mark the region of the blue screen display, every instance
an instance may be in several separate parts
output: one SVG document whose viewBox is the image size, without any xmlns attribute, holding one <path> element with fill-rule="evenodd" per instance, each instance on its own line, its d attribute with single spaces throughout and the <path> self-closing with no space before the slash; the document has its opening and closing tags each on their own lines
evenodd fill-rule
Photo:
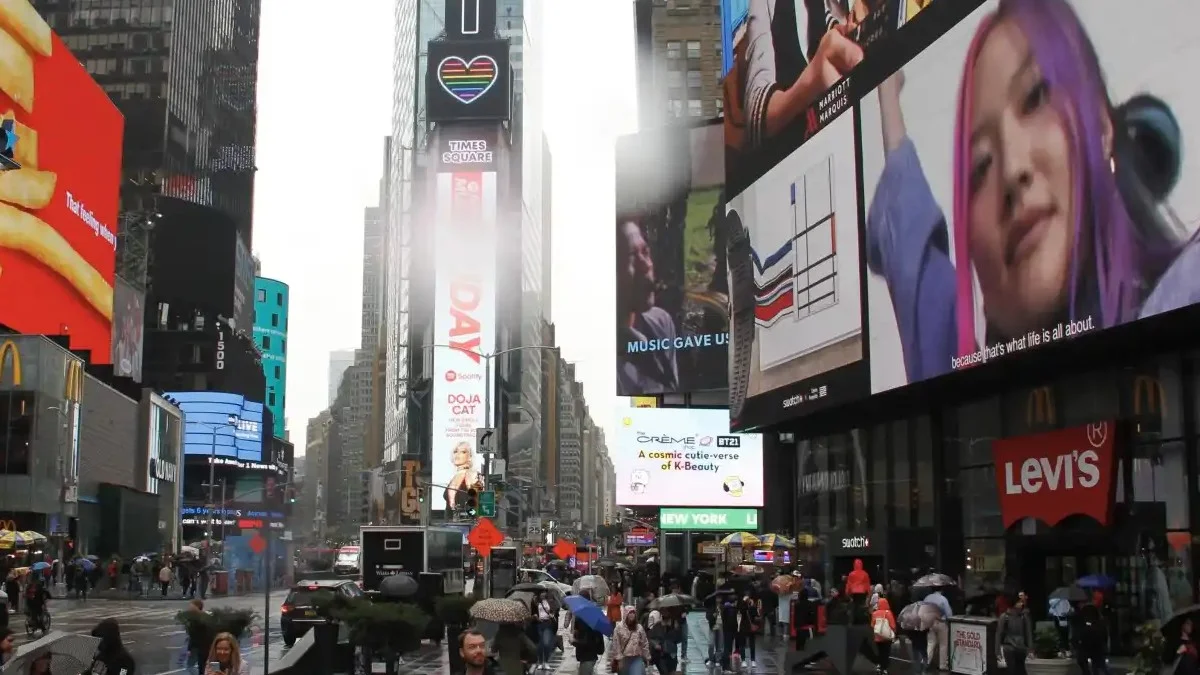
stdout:
<svg viewBox="0 0 1200 675">
<path fill-rule="evenodd" d="M 185 415 L 184 455 L 212 455 L 215 443 L 215 456 L 233 458 L 244 461 L 263 462 L 263 403 L 246 400 L 242 395 L 215 392 L 173 392 L 165 395 L 177 403 Z M 236 427 L 229 424 L 230 414 L 237 417 Z"/>
</svg>

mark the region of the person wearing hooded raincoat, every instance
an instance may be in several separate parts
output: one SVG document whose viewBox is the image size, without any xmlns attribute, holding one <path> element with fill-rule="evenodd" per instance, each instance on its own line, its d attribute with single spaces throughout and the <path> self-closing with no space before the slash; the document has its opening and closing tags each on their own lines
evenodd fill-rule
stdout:
<svg viewBox="0 0 1200 675">
<path fill-rule="evenodd" d="M 82 675 L 135 675 L 136 663 L 124 645 L 121 637 L 119 625 L 116 619 L 106 618 L 93 628 L 91 636 L 101 639 L 93 663 Z"/>
<path fill-rule="evenodd" d="M 878 669 L 881 675 L 886 675 L 890 659 L 891 649 L 897 633 L 896 619 L 886 598 L 880 597 L 877 602 L 877 607 L 871 615 L 871 620 L 878 660 Z"/>
<path fill-rule="evenodd" d="M 856 558 L 853 562 L 853 569 L 847 576 L 846 580 L 845 591 L 853 606 L 851 614 L 851 623 L 861 623 L 862 619 L 866 612 L 868 599 L 872 591 L 872 586 L 870 576 L 864 569 L 864 565 L 862 559 Z"/>
</svg>

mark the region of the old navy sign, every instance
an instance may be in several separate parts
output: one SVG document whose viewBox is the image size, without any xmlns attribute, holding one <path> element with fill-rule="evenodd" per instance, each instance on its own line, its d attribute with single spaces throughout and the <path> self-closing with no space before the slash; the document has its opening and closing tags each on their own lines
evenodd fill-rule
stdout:
<svg viewBox="0 0 1200 675">
<path fill-rule="evenodd" d="M 150 472 L 152 477 L 158 480 L 174 483 L 178 481 L 178 467 L 172 463 L 158 459 L 151 458 L 150 461 Z"/>
</svg>

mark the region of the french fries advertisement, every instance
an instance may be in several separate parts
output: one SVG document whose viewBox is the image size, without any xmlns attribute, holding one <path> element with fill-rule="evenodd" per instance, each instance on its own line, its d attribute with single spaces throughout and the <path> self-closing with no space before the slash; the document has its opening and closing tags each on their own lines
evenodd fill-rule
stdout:
<svg viewBox="0 0 1200 675">
<path fill-rule="evenodd" d="M 120 174 L 124 119 L 113 103 L 27 0 L 0 0 L 0 119 L 14 119 L 17 138 L 13 158 L 22 168 L 0 173 L 0 323 L 25 333 L 68 334 L 72 349 L 91 349 L 94 363 L 110 362 Z"/>
</svg>

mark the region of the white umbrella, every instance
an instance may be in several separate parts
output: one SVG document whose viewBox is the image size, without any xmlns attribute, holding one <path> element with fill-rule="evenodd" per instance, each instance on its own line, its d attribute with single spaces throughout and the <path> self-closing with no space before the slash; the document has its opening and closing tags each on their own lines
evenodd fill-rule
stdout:
<svg viewBox="0 0 1200 675">
<path fill-rule="evenodd" d="M 12 659 L 0 671 L 4 673 L 27 673 L 34 662 L 47 655 L 51 660 L 50 672 L 56 675 L 80 675 L 92 664 L 100 638 L 66 633 L 61 631 L 54 631 L 39 639 L 21 646 L 17 648 Z"/>
<path fill-rule="evenodd" d="M 189 555 L 193 557 L 199 557 L 200 553 L 198 549 L 190 546 L 182 546 L 180 549 L 180 555 Z"/>
</svg>

